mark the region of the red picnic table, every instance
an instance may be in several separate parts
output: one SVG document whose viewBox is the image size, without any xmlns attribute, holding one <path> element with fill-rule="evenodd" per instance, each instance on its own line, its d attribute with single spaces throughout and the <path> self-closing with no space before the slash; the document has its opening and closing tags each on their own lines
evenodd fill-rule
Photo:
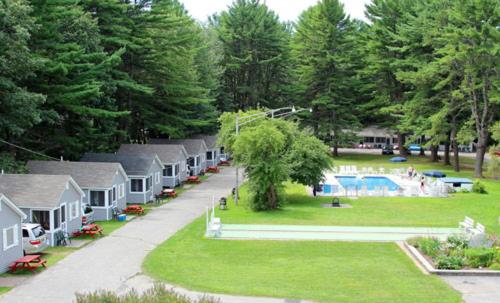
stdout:
<svg viewBox="0 0 500 303">
<path fill-rule="evenodd" d="M 162 192 L 162 194 L 166 196 L 171 198 L 175 198 L 177 195 L 177 194 L 174 189 L 164 189 Z"/>
<path fill-rule="evenodd" d="M 189 176 L 187 179 L 187 183 L 193 183 L 197 184 L 201 182 L 198 176 Z"/>
<path fill-rule="evenodd" d="M 144 214 L 144 208 L 139 205 L 128 205 L 123 211 L 123 213 L 129 214 L 132 213 L 140 215 Z"/>
<path fill-rule="evenodd" d="M 45 262 L 46 264 L 46 260 L 44 260 L 40 259 L 41 255 L 27 255 L 21 258 L 20 258 L 13 263 L 9 266 L 9 270 L 13 273 L 17 270 L 22 269 L 27 269 L 31 271 L 32 273 L 39 267 L 46 267 Z"/>
<path fill-rule="evenodd" d="M 102 236 L 103 229 L 96 224 L 93 223 L 93 224 L 86 225 L 81 227 L 80 231 L 75 232 L 74 231 L 73 236 L 76 237 L 83 235 L 89 235 L 93 238 L 98 234 Z"/>
<path fill-rule="evenodd" d="M 230 162 L 227 160 L 221 160 L 219 164 L 219 165 L 224 166 L 230 166 Z"/>
<path fill-rule="evenodd" d="M 214 173 L 219 173 L 220 171 L 218 167 L 219 166 L 209 166 L 206 170 L 207 172 Z"/>
</svg>

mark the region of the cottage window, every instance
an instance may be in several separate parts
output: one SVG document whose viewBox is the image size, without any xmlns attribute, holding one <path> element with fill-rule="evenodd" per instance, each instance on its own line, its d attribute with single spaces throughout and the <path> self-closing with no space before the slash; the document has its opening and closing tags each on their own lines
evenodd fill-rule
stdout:
<svg viewBox="0 0 500 303">
<path fill-rule="evenodd" d="M 155 184 L 159 184 L 161 179 L 160 174 L 160 172 L 156 172 L 155 175 Z"/>
<path fill-rule="evenodd" d="M 65 223 L 66 221 L 66 205 L 62 205 L 61 208 L 61 223 Z"/>
<path fill-rule="evenodd" d="M 149 191 L 151 189 L 152 183 L 152 176 L 150 176 L 146 178 L 146 191 Z"/>
<path fill-rule="evenodd" d="M 54 210 L 54 229 L 58 229 L 60 227 L 61 223 L 61 209 L 59 208 Z"/>
<path fill-rule="evenodd" d="M 70 220 L 72 220 L 78 217 L 79 216 L 78 205 L 78 201 L 76 201 L 69 204 L 70 216 Z"/>
<path fill-rule="evenodd" d="M 212 152 L 210 151 L 209 150 L 206 154 L 206 159 L 208 160 L 212 160 L 213 159 L 212 155 L 213 156 Z"/>
<path fill-rule="evenodd" d="M 200 160 L 200 156 L 197 156 L 196 159 L 196 166 L 200 166 L 201 161 Z"/>
<path fill-rule="evenodd" d="M 112 190 L 112 201 L 115 202 L 117 198 L 116 191 L 116 187 L 113 187 Z"/>
<path fill-rule="evenodd" d="M 180 171 L 180 166 L 181 165 L 177 164 L 175 166 L 175 175 L 178 175 Z"/>
<path fill-rule="evenodd" d="M 195 165 L 195 158 L 191 157 L 189 158 L 188 159 L 188 164 L 190 167 L 194 167 Z"/>
<path fill-rule="evenodd" d="M 125 184 L 123 183 L 118 186 L 119 191 L 118 189 L 119 195 L 119 199 L 123 198 L 125 195 Z"/>
<path fill-rule="evenodd" d="M 131 179 L 130 182 L 131 186 L 130 187 L 130 191 L 133 192 L 143 192 L 143 179 Z"/>
<path fill-rule="evenodd" d="M 172 177 L 173 175 L 173 166 L 171 165 L 165 165 L 165 167 L 163 171 L 163 175 L 168 177 Z"/>
<path fill-rule="evenodd" d="M 105 192 L 103 191 L 90 191 L 90 202 L 91 206 L 104 207 L 105 205 Z"/>
<path fill-rule="evenodd" d="M 51 230 L 50 225 L 50 212 L 48 211 L 41 211 L 35 210 L 33 211 L 32 212 L 32 223 L 37 223 L 41 225 L 45 230 Z"/>
<path fill-rule="evenodd" d="M 18 228 L 19 228 L 17 224 L 13 225 L 13 226 L 6 228 L 3 229 L 3 243 L 4 251 L 16 246 L 19 244 L 18 235 Z"/>
</svg>

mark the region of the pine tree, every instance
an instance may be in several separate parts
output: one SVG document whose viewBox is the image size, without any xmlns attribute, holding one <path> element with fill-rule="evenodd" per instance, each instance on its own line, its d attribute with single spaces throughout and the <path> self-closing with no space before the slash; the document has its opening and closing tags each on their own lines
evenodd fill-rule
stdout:
<svg viewBox="0 0 500 303">
<path fill-rule="evenodd" d="M 32 33 L 36 30 L 35 20 L 30 16 L 31 8 L 25 0 L 7 0 L 5 1 L 0 1 L 0 138 L 9 141 L 17 141 L 21 139 L 21 136 L 33 126 L 41 121 L 41 114 L 39 108 L 44 101 L 44 96 L 27 90 L 23 85 L 23 81 L 32 74 L 37 67 L 39 63 L 31 53 L 28 47 L 28 42 Z"/>
<path fill-rule="evenodd" d="M 223 46 L 224 55 L 223 64 L 225 68 L 221 92 L 217 103 L 220 111 L 239 109 L 244 110 L 261 106 L 270 108 L 274 108 L 287 103 L 288 97 L 284 88 L 288 80 L 288 72 L 290 29 L 287 25 L 280 22 L 278 16 L 258 0 L 236 0 L 228 10 L 213 18 L 212 23 L 216 28 Z"/>
<path fill-rule="evenodd" d="M 99 30 L 95 20 L 73 0 L 32 0 L 33 15 L 40 27 L 30 41 L 30 47 L 43 62 L 43 65 L 27 83 L 31 90 L 46 95 L 47 101 L 43 107 L 43 122 L 30 133 L 30 143 L 53 155 L 63 155 L 68 158 L 78 158 L 85 150 L 107 150 L 112 148 L 117 129 L 116 119 L 128 113 L 118 112 L 112 95 L 114 89 L 110 81 L 110 72 L 120 61 L 118 54 L 108 56 L 101 47 Z"/>
<path fill-rule="evenodd" d="M 313 111 L 311 122 L 317 136 L 327 139 L 331 136 L 335 155 L 337 155 L 337 148 L 346 138 L 343 129 L 356 127 L 359 123 L 354 106 L 357 101 L 356 88 L 358 84 L 355 70 L 356 56 L 354 38 L 355 27 L 345 13 L 342 4 L 337 0 L 322 0 L 316 5 L 310 8 L 302 14 L 296 28 L 296 33 L 293 39 L 293 54 L 297 64 L 297 76 L 303 89 L 302 96 L 306 102 L 305 106 L 312 107 Z"/>
</svg>

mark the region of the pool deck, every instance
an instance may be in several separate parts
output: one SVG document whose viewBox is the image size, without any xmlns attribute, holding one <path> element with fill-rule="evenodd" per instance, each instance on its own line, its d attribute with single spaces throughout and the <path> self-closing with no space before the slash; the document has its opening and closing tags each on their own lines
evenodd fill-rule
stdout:
<svg viewBox="0 0 500 303">
<path fill-rule="evenodd" d="M 235 224 L 222 224 L 221 231 L 215 238 L 228 239 L 244 239 L 267 240 L 320 240 L 343 241 L 381 241 L 386 242 L 403 241 L 410 238 L 422 236 L 434 237 L 444 241 L 449 236 L 455 234 L 461 234 L 462 230 L 458 228 L 438 228 L 416 227 L 381 227 L 359 226 L 312 226 L 290 225 L 257 225 Z"/>
</svg>

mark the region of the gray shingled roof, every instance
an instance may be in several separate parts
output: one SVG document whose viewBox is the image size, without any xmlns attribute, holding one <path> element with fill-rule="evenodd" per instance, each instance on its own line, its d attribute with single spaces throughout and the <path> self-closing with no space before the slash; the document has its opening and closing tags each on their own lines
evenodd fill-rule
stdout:
<svg viewBox="0 0 500 303">
<path fill-rule="evenodd" d="M 39 174 L 56 175 L 63 174 L 72 176 L 78 185 L 82 188 L 109 188 L 113 186 L 113 181 L 115 174 L 122 169 L 121 164 L 117 163 L 80 162 L 60 161 L 28 161 L 27 167 L 31 174 Z"/>
<path fill-rule="evenodd" d="M 209 150 L 215 149 L 218 147 L 217 140 L 217 136 L 215 135 L 195 135 L 194 138 L 204 140 L 205 143 L 207 147 L 207 149 L 211 149 Z"/>
<path fill-rule="evenodd" d="M 150 139 L 150 143 L 153 144 L 168 144 L 168 145 L 172 144 L 183 145 L 190 156 L 194 156 L 202 154 L 205 154 L 207 150 L 207 147 L 204 140 L 200 139 Z"/>
<path fill-rule="evenodd" d="M 120 163 L 127 174 L 127 175 L 140 176 L 144 176 L 148 175 L 149 170 L 153 164 L 156 158 L 155 154 L 143 155 L 140 156 L 136 155 L 129 155 L 106 153 L 85 153 L 81 160 L 83 162 L 99 162 L 116 163 Z"/>
<path fill-rule="evenodd" d="M 69 175 L 50 175 L 28 174 L 4 174 L 0 176 L 0 191 L 5 195 L 20 208 L 54 208 L 59 205 L 60 197 L 66 188 L 66 184 L 72 179 Z"/>
<path fill-rule="evenodd" d="M 186 160 L 188 155 L 183 145 L 164 145 L 142 144 L 122 144 L 119 149 L 117 153 L 125 155 L 135 155 L 140 156 L 156 154 L 159 158 L 164 164 L 170 163 L 172 164 L 181 162 Z"/>
</svg>

